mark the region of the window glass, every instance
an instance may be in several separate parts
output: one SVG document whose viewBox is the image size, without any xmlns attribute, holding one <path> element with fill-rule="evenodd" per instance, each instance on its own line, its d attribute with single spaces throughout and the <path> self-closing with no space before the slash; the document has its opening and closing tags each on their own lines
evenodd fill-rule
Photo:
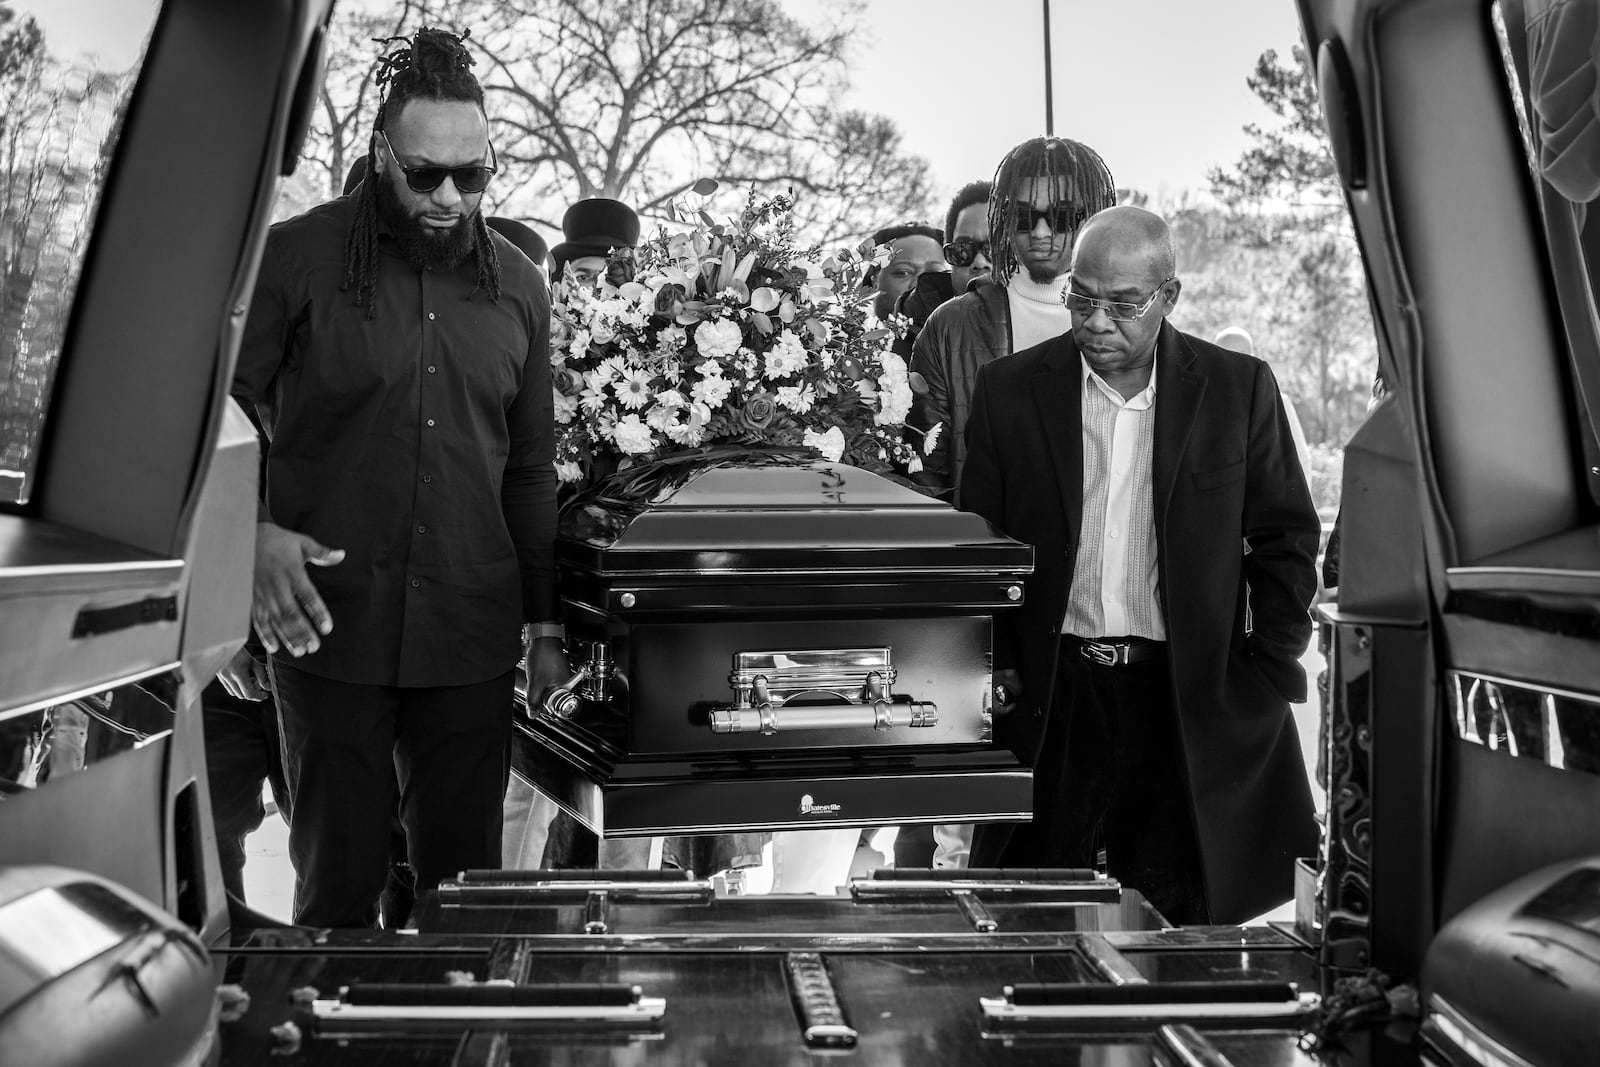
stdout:
<svg viewBox="0 0 1600 1067">
<path fill-rule="evenodd" d="M 1591 504 L 1600 504 L 1600 318 L 1596 295 L 1600 290 L 1600 64 L 1600 22 L 1592 5 L 1545 0 L 1500 0 L 1491 6 L 1491 15 L 1530 171 L 1539 193 L 1552 276 L 1570 347 L 1571 371 L 1577 386 L 1574 415 L 1583 432 L 1581 447 Z"/>
<path fill-rule="evenodd" d="M 0 505 L 27 503 L 38 467 L 40 442 L 74 297 L 102 191 L 126 109 L 160 5 L 160 0 L 0 0 Z"/>
</svg>

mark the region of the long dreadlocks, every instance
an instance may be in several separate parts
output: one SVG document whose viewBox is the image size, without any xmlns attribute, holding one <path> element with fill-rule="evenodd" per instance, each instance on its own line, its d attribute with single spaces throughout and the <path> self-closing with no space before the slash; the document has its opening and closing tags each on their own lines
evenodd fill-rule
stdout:
<svg viewBox="0 0 1600 1067">
<path fill-rule="evenodd" d="M 1004 286 L 1019 265 L 1010 240 L 1015 232 L 1020 205 L 1015 194 L 1019 185 L 1035 178 L 1041 179 L 1057 190 L 1056 195 L 1078 207 L 1078 216 L 1071 239 L 1086 218 L 1115 204 L 1116 196 L 1115 184 L 1110 171 L 1097 152 L 1085 145 L 1068 139 L 1038 137 L 1024 142 L 1007 154 L 997 167 L 990 196 L 988 216 L 992 254 L 994 261 L 993 278 Z"/>
<path fill-rule="evenodd" d="M 398 37 L 378 40 L 387 51 L 380 57 L 376 79 L 380 95 L 377 115 L 366 158 L 367 178 L 354 190 L 355 212 L 346 240 L 342 291 L 354 290 L 355 305 L 367 308 L 367 319 L 375 318 L 378 260 L 376 249 L 379 217 L 376 188 L 379 179 L 375 156 L 376 131 L 385 130 L 388 117 L 398 114 L 411 99 L 468 102 L 484 108 L 484 91 L 471 69 L 475 61 L 463 44 L 468 34 L 457 35 L 438 28 L 423 27 L 412 38 Z M 473 235 L 472 252 L 477 269 L 477 284 L 472 293 L 485 288 L 496 302 L 501 297 L 501 267 L 481 210 L 472 216 Z"/>
</svg>

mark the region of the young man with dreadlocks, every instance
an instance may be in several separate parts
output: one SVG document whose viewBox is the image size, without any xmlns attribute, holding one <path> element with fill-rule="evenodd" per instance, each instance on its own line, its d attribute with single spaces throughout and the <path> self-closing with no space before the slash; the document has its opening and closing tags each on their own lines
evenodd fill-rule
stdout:
<svg viewBox="0 0 1600 1067">
<path fill-rule="evenodd" d="M 979 252 L 994 262 L 990 274 L 973 276 L 965 293 L 935 308 L 915 342 L 911 369 L 919 373 L 926 390 L 918 399 L 914 422 L 924 428 L 941 423 L 944 428 L 918 479 L 948 498 L 955 498 L 966 452 L 963 436 L 973 381 L 980 366 L 1066 332 L 1072 324 L 1061 301 L 1074 236 L 1084 219 L 1116 202 L 1113 178 L 1099 154 L 1072 140 L 1040 137 L 1019 144 L 1000 162 L 989 193 L 987 241 L 949 245 L 966 267 Z"/>
<path fill-rule="evenodd" d="M 486 225 L 479 203 L 496 166 L 482 92 L 461 37 L 425 28 L 384 56 L 366 178 L 352 192 L 271 229 L 235 374 L 234 395 L 257 411 L 266 436 L 266 483 L 258 529 L 252 622 L 269 653 L 294 814 L 289 846 L 296 871 L 295 921 L 314 926 L 370 926 L 388 867 L 389 822 L 397 791 L 412 866 L 422 890 L 461 869 L 498 867 L 515 666 L 527 646 L 529 680 L 535 692 L 565 676 L 553 567 L 555 492 L 547 289 L 531 262 Z"/>
</svg>

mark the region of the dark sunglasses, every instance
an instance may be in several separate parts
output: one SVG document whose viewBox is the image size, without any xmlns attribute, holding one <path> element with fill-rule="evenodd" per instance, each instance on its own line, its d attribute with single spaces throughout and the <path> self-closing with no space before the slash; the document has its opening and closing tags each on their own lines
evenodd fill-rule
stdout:
<svg viewBox="0 0 1600 1067">
<path fill-rule="evenodd" d="M 971 238 L 958 238 L 943 246 L 943 255 L 946 262 L 954 267 L 967 267 L 979 254 L 992 259 L 991 244 L 986 240 L 981 241 Z"/>
<path fill-rule="evenodd" d="M 1052 231 L 1058 234 L 1074 232 L 1086 218 L 1088 213 L 1083 207 L 1069 202 L 1058 202 L 1040 211 L 1027 204 L 1013 204 L 1012 209 L 1016 232 L 1030 232 L 1042 218 Z"/>
<path fill-rule="evenodd" d="M 385 132 L 380 129 L 379 133 L 391 157 L 404 175 L 407 186 L 415 193 L 431 193 L 441 185 L 446 177 L 450 178 L 460 193 L 469 194 L 482 192 L 497 169 L 497 160 L 494 148 L 490 143 L 491 162 L 488 166 L 476 165 L 449 167 L 433 165 L 410 167 L 401 163 Z"/>
</svg>

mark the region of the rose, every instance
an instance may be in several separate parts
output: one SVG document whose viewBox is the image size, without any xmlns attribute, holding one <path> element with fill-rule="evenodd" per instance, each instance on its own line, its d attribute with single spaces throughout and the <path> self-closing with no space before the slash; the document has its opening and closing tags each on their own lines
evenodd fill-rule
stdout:
<svg viewBox="0 0 1600 1067">
<path fill-rule="evenodd" d="M 654 300 L 654 312 L 658 315 L 671 319 L 675 318 L 682 309 L 682 301 L 687 295 L 687 290 L 681 285 L 674 283 L 665 284 L 656 292 Z"/>
<path fill-rule="evenodd" d="M 614 248 L 607 262 L 606 279 L 607 283 L 615 287 L 619 287 L 633 280 L 636 273 L 633 248 Z"/>
<path fill-rule="evenodd" d="M 774 398 L 768 393 L 759 393 L 750 397 L 738 414 L 737 422 L 741 429 L 752 431 L 763 431 L 769 426 L 777 413 L 777 406 Z"/>
</svg>

